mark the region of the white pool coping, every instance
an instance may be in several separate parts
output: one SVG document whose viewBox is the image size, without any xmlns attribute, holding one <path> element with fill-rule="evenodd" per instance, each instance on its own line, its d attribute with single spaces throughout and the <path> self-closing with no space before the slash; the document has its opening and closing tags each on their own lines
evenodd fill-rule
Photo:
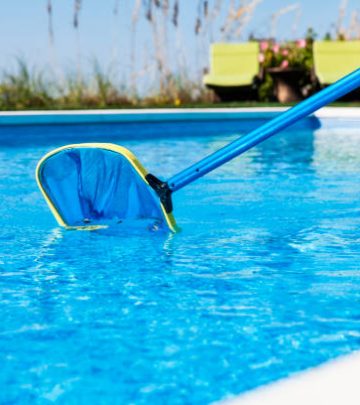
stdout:
<svg viewBox="0 0 360 405">
<path fill-rule="evenodd" d="M 124 115 L 128 114 L 135 115 L 149 114 L 152 115 L 161 113 L 162 114 L 177 114 L 186 113 L 193 114 L 205 112 L 210 113 L 228 112 L 233 113 L 250 112 L 254 113 L 269 112 L 281 112 L 291 107 L 244 107 L 224 108 L 162 108 L 126 109 L 104 109 L 70 110 L 35 110 L 13 111 L 1 111 L 0 116 L 14 116 L 53 115 L 95 115 Z M 350 116 L 359 115 L 360 107 L 324 107 L 314 114 L 316 115 L 325 116 Z"/>
<path fill-rule="evenodd" d="M 260 107 L 242 108 L 175 108 L 153 109 L 126 109 L 104 110 L 68 110 L 34 111 L 6 111 L 0 112 L 0 125 L 28 125 L 51 124 L 81 124 L 104 123 L 125 123 L 182 121 L 221 120 L 231 119 L 252 118 L 270 118 L 284 111 L 290 107 Z M 360 118 L 360 107 L 324 107 L 318 111 L 313 115 L 319 118 Z"/>
<path fill-rule="evenodd" d="M 347 356 L 331 361 L 320 366 L 301 373 L 296 374 L 286 379 L 256 389 L 232 399 L 226 401 L 222 401 L 221 405 L 360 405 L 360 351 Z"/>
<path fill-rule="evenodd" d="M 238 107 L 234 108 L 161 108 L 117 109 L 69 110 L 40 110 L 8 111 L 4 111 L 0 112 L 0 116 L 20 116 L 24 115 L 28 116 L 35 115 L 91 115 L 95 114 L 102 115 L 124 115 L 129 114 L 134 115 L 151 114 L 149 115 L 162 114 L 174 114 L 188 113 L 193 114 L 205 112 L 209 113 L 228 112 L 232 113 L 245 112 L 252 112 L 256 113 L 261 112 L 280 112 L 286 110 L 288 107 Z"/>
</svg>

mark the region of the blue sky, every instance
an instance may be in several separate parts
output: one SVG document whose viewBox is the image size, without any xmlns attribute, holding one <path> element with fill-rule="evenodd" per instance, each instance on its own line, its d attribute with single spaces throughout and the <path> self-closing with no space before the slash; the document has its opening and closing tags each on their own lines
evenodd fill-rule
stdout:
<svg viewBox="0 0 360 405">
<path fill-rule="evenodd" d="M 0 70 L 12 68 L 15 57 L 20 56 L 24 58 L 32 65 L 42 68 L 56 68 L 64 71 L 74 69 L 79 65 L 86 71 L 92 59 L 97 58 L 104 67 L 116 66 L 118 75 L 129 78 L 130 69 L 135 69 L 139 72 L 146 71 L 150 65 L 155 63 L 151 29 L 142 12 L 137 25 L 135 65 L 131 63 L 131 46 L 133 39 L 131 27 L 131 16 L 136 0 L 118 0 L 119 10 L 117 17 L 113 12 L 116 0 L 83 0 L 80 16 L 80 24 L 78 34 L 72 25 L 74 4 L 74 0 L 53 0 L 53 13 L 54 43 L 50 47 L 48 32 L 48 17 L 46 11 L 47 0 L 30 1 L 26 0 L 2 1 L 0 20 Z M 307 27 L 312 26 L 320 37 L 333 28 L 333 24 L 337 22 L 339 6 L 345 0 L 302 0 L 298 1 L 262 0 L 255 10 L 252 18 L 246 26 L 238 40 L 246 40 L 251 31 L 256 37 L 268 37 L 271 31 L 270 17 L 273 12 L 292 4 L 297 4 L 301 10 L 296 31 L 292 29 L 296 16 L 294 11 L 279 17 L 275 33 L 280 40 L 304 37 Z M 172 63 L 182 53 L 183 65 L 191 71 L 205 67 L 207 59 L 208 37 L 194 36 L 194 30 L 199 0 L 180 0 L 179 27 L 176 31 L 169 27 L 166 41 L 168 56 Z M 216 19 L 212 31 L 213 40 L 221 39 L 220 28 L 224 23 L 231 0 L 223 0 L 223 10 Z M 348 0 L 347 11 L 344 24 L 348 26 L 352 11 L 360 10 L 359 0 Z M 210 0 L 210 7 L 217 0 Z"/>
</svg>

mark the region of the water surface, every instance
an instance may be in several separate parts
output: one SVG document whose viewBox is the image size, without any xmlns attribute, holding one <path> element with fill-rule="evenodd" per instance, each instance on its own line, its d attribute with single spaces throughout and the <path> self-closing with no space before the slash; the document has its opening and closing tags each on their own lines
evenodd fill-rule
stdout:
<svg viewBox="0 0 360 405">
<path fill-rule="evenodd" d="M 165 179 L 248 130 L 238 122 L 227 123 L 179 124 L 124 126 L 118 125 L 0 127 L 0 387 L 0 403 L 71 403 L 160 404 L 204 404 L 222 399 L 360 348 L 360 285 L 359 254 L 360 136 L 354 124 L 316 129 L 305 126 L 283 133 L 174 195 L 175 216 L 183 231 L 179 234 L 151 233 L 141 228 L 86 232 L 64 231 L 58 227 L 37 188 L 34 178 L 35 163 L 49 150 L 67 143 L 83 141 L 112 141 L 130 148 L 149 171 Z"/>
</svg>

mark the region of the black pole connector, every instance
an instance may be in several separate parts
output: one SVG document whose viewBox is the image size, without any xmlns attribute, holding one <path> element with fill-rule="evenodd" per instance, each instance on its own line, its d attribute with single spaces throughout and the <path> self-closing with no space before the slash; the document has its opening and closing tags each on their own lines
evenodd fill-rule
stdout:
<svg viewBox="0 0 360 405">
<path fill-rule="evenodd" d="M 145 176 L 145 178 L 151 187 L 156 193 L 159 197 L 161 202 L 164 207 L 166 212 L 169 214 L 173 211 L 173 206 L 171 197 L 172 191 L 167 183 L 160 180 L 156 177 L 150 173 Z"/>
</svg>

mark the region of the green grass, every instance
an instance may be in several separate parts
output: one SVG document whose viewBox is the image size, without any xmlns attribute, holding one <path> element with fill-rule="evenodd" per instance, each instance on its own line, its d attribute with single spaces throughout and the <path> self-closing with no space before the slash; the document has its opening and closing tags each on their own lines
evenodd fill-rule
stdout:
<svg viewBox="0 0 360 405">
<path fill-rule="evenodd" d="M 61 80 L 34 68 L 30 69 L 28 65 L 22 60 L 18 59 L 16 72 L 3 72 L 0 81 L 0 110 L 4 111 L 13 110 L 42 110 L 112 109 L 134 108 L 138 109 L 147 108 L 234 108 L 291 106 L 292 104 L 285 105 L 274 102 L 244 101 L 238 102 L 226 102 L 222 103 L 216 102 L 213 94 L 198 83 L 173 75 L 168 76 L 161 90 L 155 89 L 145 96 L 141 97 L 116 81 L 111 71 L 104 72 L 95 60 L 92 71 L 88 78 L 83 78 L 76 74 L 68 74 Z M 338 102 L 330 105 L 342 107 L 360 107 L 360 100 L 351 102 Z"/>
</svg>

